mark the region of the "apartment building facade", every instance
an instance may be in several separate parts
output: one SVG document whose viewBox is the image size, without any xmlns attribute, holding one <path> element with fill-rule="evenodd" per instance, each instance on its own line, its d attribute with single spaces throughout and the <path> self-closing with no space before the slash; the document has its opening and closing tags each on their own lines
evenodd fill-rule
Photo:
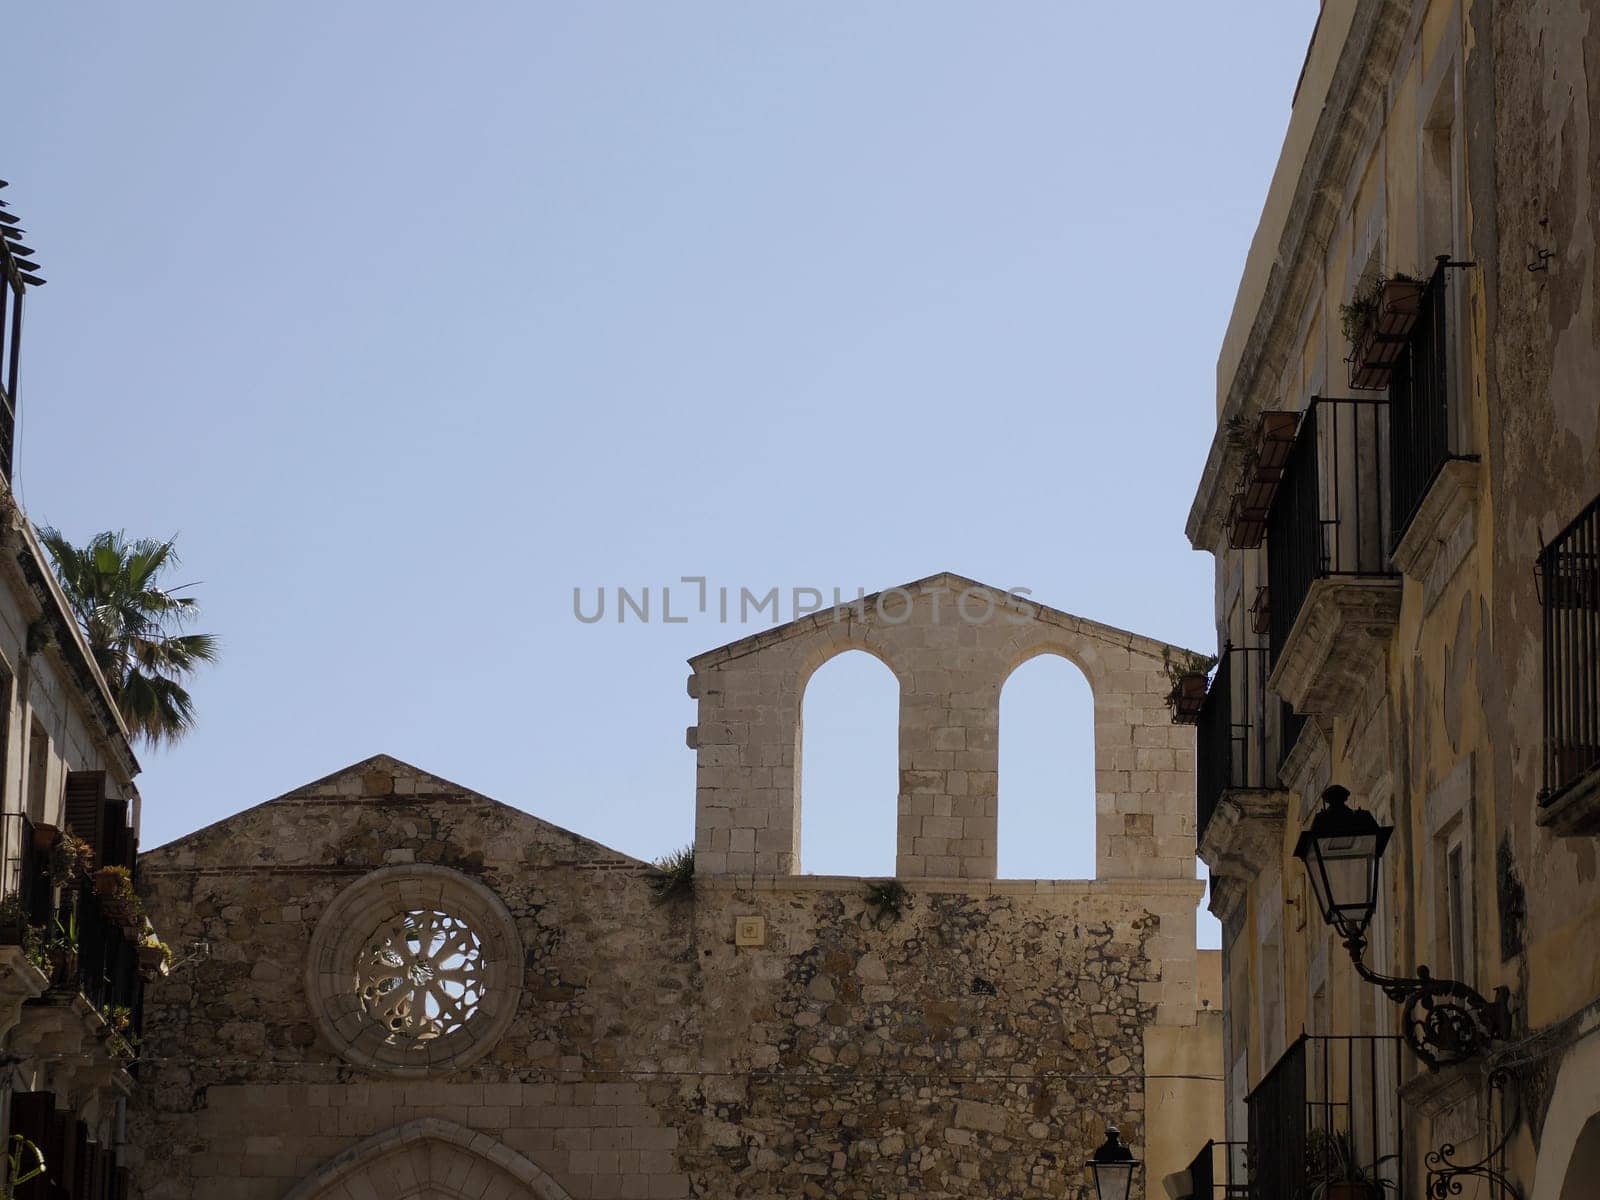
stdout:
<svg viewBox="0 0 1600 1200">
<path fill-rule="evenodd" d="M 1193 546 L 1215 555 L 1219 662 L 1197 720 L 1197 833 L 1223 927 L 1229 1144 L 1197 1153 L 1195 1195 L 1246 1187 L 1262 1198 L 1301 1197 L 1352 1162 L 1393 1196 L 1591 1197 L 1600 1153 L 1600 571 L 1600 327 L 1596 320 L 1596 58 L 1600 34 L 1577 1 L 1327 0 L 1307 55 L 1284 144 L 1219 357 L 1216 429 L 1186 527 Z M 1313 873 L 1325 834 L 1354 810 L 1376 821 L 1364 861 L 1372 906 L 1334 911 Z"/>
<path fill-rule="evenodd" d="M 138 1042 L 144 978 L 164 971 L 166 954 L 132 899 L 141 801 L 132 781 L 139 770 L 125 723 L 57 583 L 50 562 L 12 489 L 22 310 L 26 292 L 42 283 L 16 216 L 0 203 L 0 1134 L 6 1151 L 0 1177 L 18 1200 L 119 1200 L 129 1192 L 124 1150 L 127 1098 L 135 1087 L 130 1067 Z"/>
</svg>

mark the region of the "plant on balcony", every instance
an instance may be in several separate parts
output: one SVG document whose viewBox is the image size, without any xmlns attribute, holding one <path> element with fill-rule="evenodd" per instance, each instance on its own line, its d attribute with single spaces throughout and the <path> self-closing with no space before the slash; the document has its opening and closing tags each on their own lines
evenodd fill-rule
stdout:
<svg viewBox="0 0 1600 1200">
<path fill-rule="evenodd" d="M 1166 701 L 1172 710 L 1174 722 L 1191 724 L 1197 720 L 1206 695 L 1208 674 L 1218 661 L 1217 656 L 1206 656 L 1182 650 L 1175 659 L 1169 646 L 1163 650 L 1164 667 L 1172 686 Z"/>
<path fill-rule="evenodd" d="M 103 911 L 113 920 L 125 928 L 135 933 L 139 932 L 143 922 L 144 910 L 141 899 L 134 890 L 129 869 L 121 866 L 106 866 L 94 873 L 94 889 Z"/>
<path fill-rule="evenodd" d="M 76 910 L 68 910 L 65 923 L 58 914 L 54 922 L 53 934 L 42 946 L 52 984 L 58 986 L 71 982 L 77 976 L 79 934 Z"/>
<path fill-rule="evenodd" d="M 655 861 L 651 884 L 657 900 L 663 902 L 678 896 L 692 895 L 694 888 L 694 852 L 692 846 L 686 846 Z"/>
<path fill-rule="evenodd" d="M 133 1016 L 130 1007 L 122 1005 L 109 1005 L 97 1010 L 106 1024 L 103 1035 L 111 1053 L 116 1056 L 130 1058 L 134 1056 L 138 1038 L 131 1032 Z"/>
<path fill-rule="evenodd" d="M 1306 1143 L 1306 1176 L 1308 1200 L 1381 1200 L 1385 1188 L 1394 1188 L 1393 1182 L 1377 1176 L 1377 1167 L 1395 1156 L 1385 1156 L 1370 1166 L 1361 1166 L 1348 1131 L 1312 1130 Z"/>
<path fill-rule="evenodd" d="M 170 947 L 163 943 L 153 931 L 148 931 L 138 943 L 137 952 L 140 969 L 148 977 L 164 974 L 170 967 L 173 956 Z"/>
<path fill-rule="evenodd" d="M 25 946 L 27 935 L 30 925 L 26 909 L 17 893 L 11 893 L 0 900 L 0 945 Z"/>
<path fill-rule="evenodd" d="M 42 852 L 49 852 L 59 838 L 61 832 L 58 827 L 50 824 L 42 823 L 33 826 L 33 845 L 35 850 Z"/>
<path fill-rule="evenodd" d="M 1387 386 L 1390 371 L 1402 354 L 1407 336 L 1419 312 L 1426 282 L 1404 272 L 1396 272 L 1391 275 L 1367 274 L 1359 281 L 1350 301 L 1339 308 L 1342 335 L 1350 346 L 1350 386 L 1359 389 L 1380 389 Z"/>
<path fill-rule="evenodd" d="M 69 887 L 86 876 L 93 869 L 94 853 L 89 844 L 67 830 L 63 830 L 50 847 L 48 853 L 47 872 L 52 882 L 63 889 Z"/>
</svg>

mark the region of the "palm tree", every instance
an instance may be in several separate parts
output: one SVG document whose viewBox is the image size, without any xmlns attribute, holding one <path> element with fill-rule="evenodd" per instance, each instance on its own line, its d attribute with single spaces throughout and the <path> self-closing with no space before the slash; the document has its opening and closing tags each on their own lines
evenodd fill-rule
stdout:
<svg viewBox="0 0 1600 1200">
<path fill-rule="evenodd" d="M 129 542 L 124 532 L 101 532 L 80 548 L 71 544 L 58 530 L 44 526 L 38 535 L 54 561 L 55 572 L 132 735 L 154 745 L 178 740 L 194 726 L 193 700 L 182 684 L 201 664 L 216 661 L 219 645 L 213 635 L 180 632 L 197 614 L 197 602 L 158 585 L 161 574 L 178 563 L 173 540 L 141 539 Z"/>
</svg>

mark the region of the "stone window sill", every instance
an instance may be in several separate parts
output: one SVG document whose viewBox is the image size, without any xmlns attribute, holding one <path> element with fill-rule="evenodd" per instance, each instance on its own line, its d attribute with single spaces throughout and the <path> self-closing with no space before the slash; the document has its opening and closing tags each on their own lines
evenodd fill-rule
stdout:
<svg viewBox="0 0 1600 1200">
<path fill-rule="evenodd" d="M 1600 835 L 1600 768 L 1594 768 L 1547 804 L 1538 808 L 1537 823 L 1559 836 L 1589 836 Z"/>
</svg>

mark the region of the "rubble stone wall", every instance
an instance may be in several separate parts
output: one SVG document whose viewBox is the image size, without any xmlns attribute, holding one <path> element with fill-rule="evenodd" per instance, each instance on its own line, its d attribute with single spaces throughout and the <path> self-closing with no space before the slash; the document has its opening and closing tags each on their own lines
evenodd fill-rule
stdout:
<svg viewBox="0 0 1600 1200">
<path fill-rule="evenodd" d="M 437 1184 L 479 1197 L 909 1198 L 1082 1196 L 1083 1162 L 1113 1120 L 1137 1149 L 1143 1144 L 1145 1030 L 1158 1021 L 1193 1024 L 1195 881 L 910 883 L 899 915 L 872 906 L 863 880 L 779 877 L 757 882 L 701 877 L 693 895 L 658 901 L 647 865 L 381 756 L 143 856 L 140 880 L 154 919 L 185 957 L 190 942 L 210 948 L 149 988 L 140 1078 L 129 1121 L 136 1194 L 146 1200 L 338 1200 L 418 1194 Z M 512 916 L 525 958 L 517 1014 L 499 1041 L 467 1065 L 407 1077 L 345 1061 L 316 1031 L 306 993 L 305 959 L 322 912 L 341 892 L 377 869 L 407 863 L 443 865 L 491 889 Z M 758 944 L 735 945 L 740 918 L 761 917 Z"/>
</svg>

